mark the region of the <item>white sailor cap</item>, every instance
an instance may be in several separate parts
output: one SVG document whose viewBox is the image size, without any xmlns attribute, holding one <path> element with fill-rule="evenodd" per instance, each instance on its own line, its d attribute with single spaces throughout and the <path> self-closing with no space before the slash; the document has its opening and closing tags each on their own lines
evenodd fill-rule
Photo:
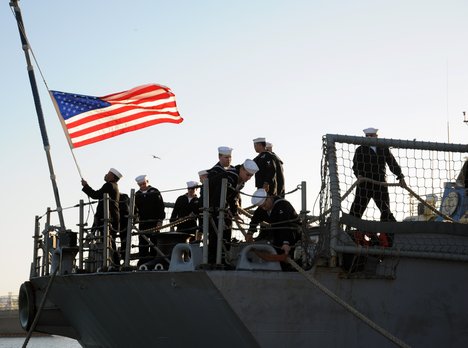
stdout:
<svg viewBox="0 0 468 348">
<path fill-rule="evenodd" d="M 262 188 L 257 190 L 256 190 L 253 194 L 251 201 L 253 205 L 257 206 L 261 206 L 265 201 L 267 197 L 267 192 L 265 191 L 266 190 Z"/>
<path fill-rule="evenodd" d="M 147 179 L 147 175 L 140 175 L 136 177 L 135 180 L 137 183 L 141 183 L 146 181 Z"/>
<path fill-rule="evenodd" d="M 193 188 L 199 185 L 200 184 L 196 181 L 189 181 L 185 184 L 187 184 L 187 188 Z"/>
<path fill-rule="evenodd" d="M 208 175 L 208 170 L 202 170 L 198 172 L 199 177 L 200 176 L 204 175 Z"/>
<path fill-rule="evenodd" d="M 243 164 L 244 169 L 248 172 L 253 175 L 254 174 L 259 170 L 259 168 L 256 163 L 252 160 L 250 159 L 246 159 Z"/>
<path fill-rule="evenodd" d="M 232 151 L 233 149 L 229 147 L 223 146 L 219 147 L 218 148 L 218 152 L 220 155 L 224 155 L 231 156 Z"/>
<path fill-rule="evenodd" d="M 378 130 L 378 129 L 371 127 L 369 128 L 363 129 L 363 131 L 366 135 L 369 134 L 377 134 Z"/>
<path fill-rule="evenodd" d="M 110 168 L 109 172 L 113 173 L 119 180 L 122 176 L 122 175 L 118 170 L 114 168 Z"/>
<path fill-rule="evenodd" d="M 254 144 L 255 143 L 266 142 L 266 138 L 262 137 L 257 138 L 253 139 Z"/>
<path fill-rule="evenodd" d="M 270 142 L 266 142 L 266 147 L 268 148 L 272 148 L 273 146 L 274 145 Z"/>
</svg>

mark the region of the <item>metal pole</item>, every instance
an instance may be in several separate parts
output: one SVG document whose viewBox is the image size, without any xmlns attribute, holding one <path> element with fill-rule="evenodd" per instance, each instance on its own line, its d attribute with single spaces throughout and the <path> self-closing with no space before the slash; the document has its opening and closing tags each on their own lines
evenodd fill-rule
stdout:
<svg viewBox="0 0 468 348">
<path fill-rule="evenodd" d="M 207 178 L 202 182 L 203 196 L 203 264 L 208 264 L 208 244 L 209 222 L 210 217 L 209 208 L 209 179 Z"/>
<path fill-rule="evenodd" d="M 339 183 L 338 177 L 338 173 L 335 143 L 327 137 L 327 160 L 329 165 L 330 187 L 331 198 L 330 235 L 330 254 L 331 256 L 329 264 L 330 267 L 335 267 L 337 263 L 337 255 L 336 250 L 339 231 L 339 217 L 341 209 L 341 199 Z"/>
<path fill-rule="evenodd" d="M 222 179 L 221 189 L 219 214 L 218 218 L 217 245 L 216 264 L 222 264 L 222 254 L 223 238 L 225 223 L 224 225 L 225 209 L 226 204 L 227 184 L 227 178 Z"/>
<path fill-rule="evenodd" d="M 29 47 L 20 9 L 18 4 L 18 0 L 11 0 L 10 5 L 14 10 L 21 41 L 27 64 L 27 69 L 35 105 L 37 115 L 42 138 L 44 149 L 46 153 L 50 176 L 54 193 L 61 230 L 66 231 L 60 199 L 51 157 L 50 152 L 50 146 L 49 142 L 39 95 L 37 85 L 33 68 L 29 54 Z"/>
<path fill-rule="evenodd" d="M 49 206 L 47 209 L 46 217 L 46 221 L 44 233 L 45 249 L 45 254 L 43 260 L 43 274 L 41 275 L 49 275 L 49 261 L 50 257 L 49 253 L 50 237 L 50 218 L 51 210 Z"/>
<path fill-rule="evenodd" d="M 80 269 L 84 269 L 83 260 L 83 254 L 84 234 L 84 200 L 80 200 L 79 203 L 79 233 L 78 237 L 79 255 L 78 268 Z"/>
<path fill-rule="evenodd" d="M 303 226 L 305 226 L 307 222 L 307 220 L 306 222 L 308 210 L 307 212 L 307 186 L 305 181 L 302 181 L 301 184 L 301 217 Z"/>
<path fill-rule="evenodd" d="M 37 277 L 40 269 L 40 262 L 38 257 L 38 253 L 40 245 L 40 227 L 39 216 L 35 216 L 35 223 L 34 240 L 33 257 L 33 261 L 31 267 L 30 278 Z"/>
<path fill-rule="evenodd" d="M 104 219 L 103 220 L 103 233 L 102 240 L 103 248 L 102 246 L 103 257 L 102 264 L 103 268 L 107 267 L 108 263 L 108 255 L 109 233 L 109 221 L 110 223 L 109 214 L 109 197 L 108 193 L 104 193 L 103 198 Z"/>
<path fill-rule="evenodd" d="M 130 200 L 129 213 L 127 227 L 126 243 L 125 256 L 124 266 L 127 267 L 130 265 L 130 259 L 131 245 L 132 233 L 134 217 L 135 201 L 135 189 L 131 189 Z"/>
</svg>

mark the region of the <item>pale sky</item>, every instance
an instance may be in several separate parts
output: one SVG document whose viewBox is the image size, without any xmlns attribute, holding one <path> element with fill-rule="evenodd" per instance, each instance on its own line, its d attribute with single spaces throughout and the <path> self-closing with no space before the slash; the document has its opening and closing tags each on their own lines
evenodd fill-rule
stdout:
<svg viewBox="0 0 468 348">
<path fill-rule="evenodd" d="M 233 146 L 233 162 L 237 164 L 255 156 L 251 139 L 265 136 L 285 163 L 286 191 L 294 189 L 302 181 L 307 181 L 309 210 L 317 214 L 313 207 L 320 185 L 321 137 L 328 133 L 361 136 L 363 127 L 379 127 L 380 138 L 466 143 L 468 127 L 463 121 L 462 111 L 468 110 L 468 4 L 466 0 L 370 1 L 296 0 L 180 1 L 143 0 L 139 1 L 43 1 L 21 0 L 20 4 L 28 37 L 49 89 L 99 96 L 114 93 L 147 83 L 168 85 L 176 96 L 183 123 L 158 125 L 77 149 L 74 153 L 85 179 L 96 189 L 102 187 L 104 174 L 113 166 L 125 175 L 119 183 L 122 193 L 136 187 L 134 177 L 147 173 L 152 185 L 163 191 L 183 187 L 186 181 L 197 179 L 198 170 L 209 168 L 217 162 L 217 146 Z M 2 194 L 0 228 L 0 295 L 17 292 L 21 283 L 28 279 L 33 246 L 34 216 L 44 214 L 48 206 L 54 208 L 55 202 L 17 27 L 6 0 L 0 10 L 0 25 L 2 41 L 0 95 L 3 114 L 0 141 Z M 81 191 L 80 178 L 56 114 L 38 70 L 35 66 L 62 205 L 68 208 L 86 197 Z M 162 193 L 165 200 L 172 202 L 183 192 Z M 286 197 L 300 210 L 300 193 Z M 67 227 L 76 230 L 76 214 L 66 218 Z M 244 191 L 251 194 L 255 189 L 250 181 Z M 163 159 L 152 159 L 153 153 Z"/>
</svg>

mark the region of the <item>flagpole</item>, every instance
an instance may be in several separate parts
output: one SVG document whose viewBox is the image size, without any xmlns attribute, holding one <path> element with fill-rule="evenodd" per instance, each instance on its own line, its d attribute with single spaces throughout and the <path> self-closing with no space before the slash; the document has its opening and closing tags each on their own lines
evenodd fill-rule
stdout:
<svg viewBox="0 0 468 348">
<path fill-rule="evenodd" d="M 21 11 L 18 4 L 18 0 L 11 0 L 10 5 L 14 10 L 22 45 L 26 60 L 28 73 L 33 96 L 37 115 L 42 138 L 44 149 L 46 153 L 50 176 L 52 183 L 53 190 L 57 207 L 57 210 L 61 229 L 65 231 L 65 226 L 58 188 L 56 183 L 56 179 L 50 153 L 50 146 L 49 142 L 39 95 L 34 72 L 29 53 L 30 48 L 27 40 L 22 18 Z"/>
</svg>

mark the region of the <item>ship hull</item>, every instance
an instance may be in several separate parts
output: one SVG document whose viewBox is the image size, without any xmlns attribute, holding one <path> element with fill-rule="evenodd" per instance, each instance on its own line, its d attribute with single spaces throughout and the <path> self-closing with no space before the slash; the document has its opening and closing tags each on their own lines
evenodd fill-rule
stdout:
<svg viewBox="0 0 468 348">
<path fill-rule="evenodd" d="M 194 345 L 233 347 L 362 347 L 366 346 L 395 347 L 394 336 L 411 347 L 468 347 L 468 303 L 465 299 L 468 282 L 468 267 L 462 262 L 408 258 L 400 258 L 397 264 L 392 260 L 382 260 L 377 267 L 393 266 L 393 277 L 364 274 L 352 278 L 340 268 L 318 267 L 310 271 L 310 275 L 339 298 L 367 317 L 371 324 L 365 322 L 340 303 L 326 294 L 301 273 L 274 271 L 204 271 L 182 272 L 150 271 L 64 275 L 54 277 L 36 331 L 76 338 L 84 347 L 180 347 L 187 344 Z M 36 311 L 50 278 L 41 276 L 30 281 Z"/>
</svg>

